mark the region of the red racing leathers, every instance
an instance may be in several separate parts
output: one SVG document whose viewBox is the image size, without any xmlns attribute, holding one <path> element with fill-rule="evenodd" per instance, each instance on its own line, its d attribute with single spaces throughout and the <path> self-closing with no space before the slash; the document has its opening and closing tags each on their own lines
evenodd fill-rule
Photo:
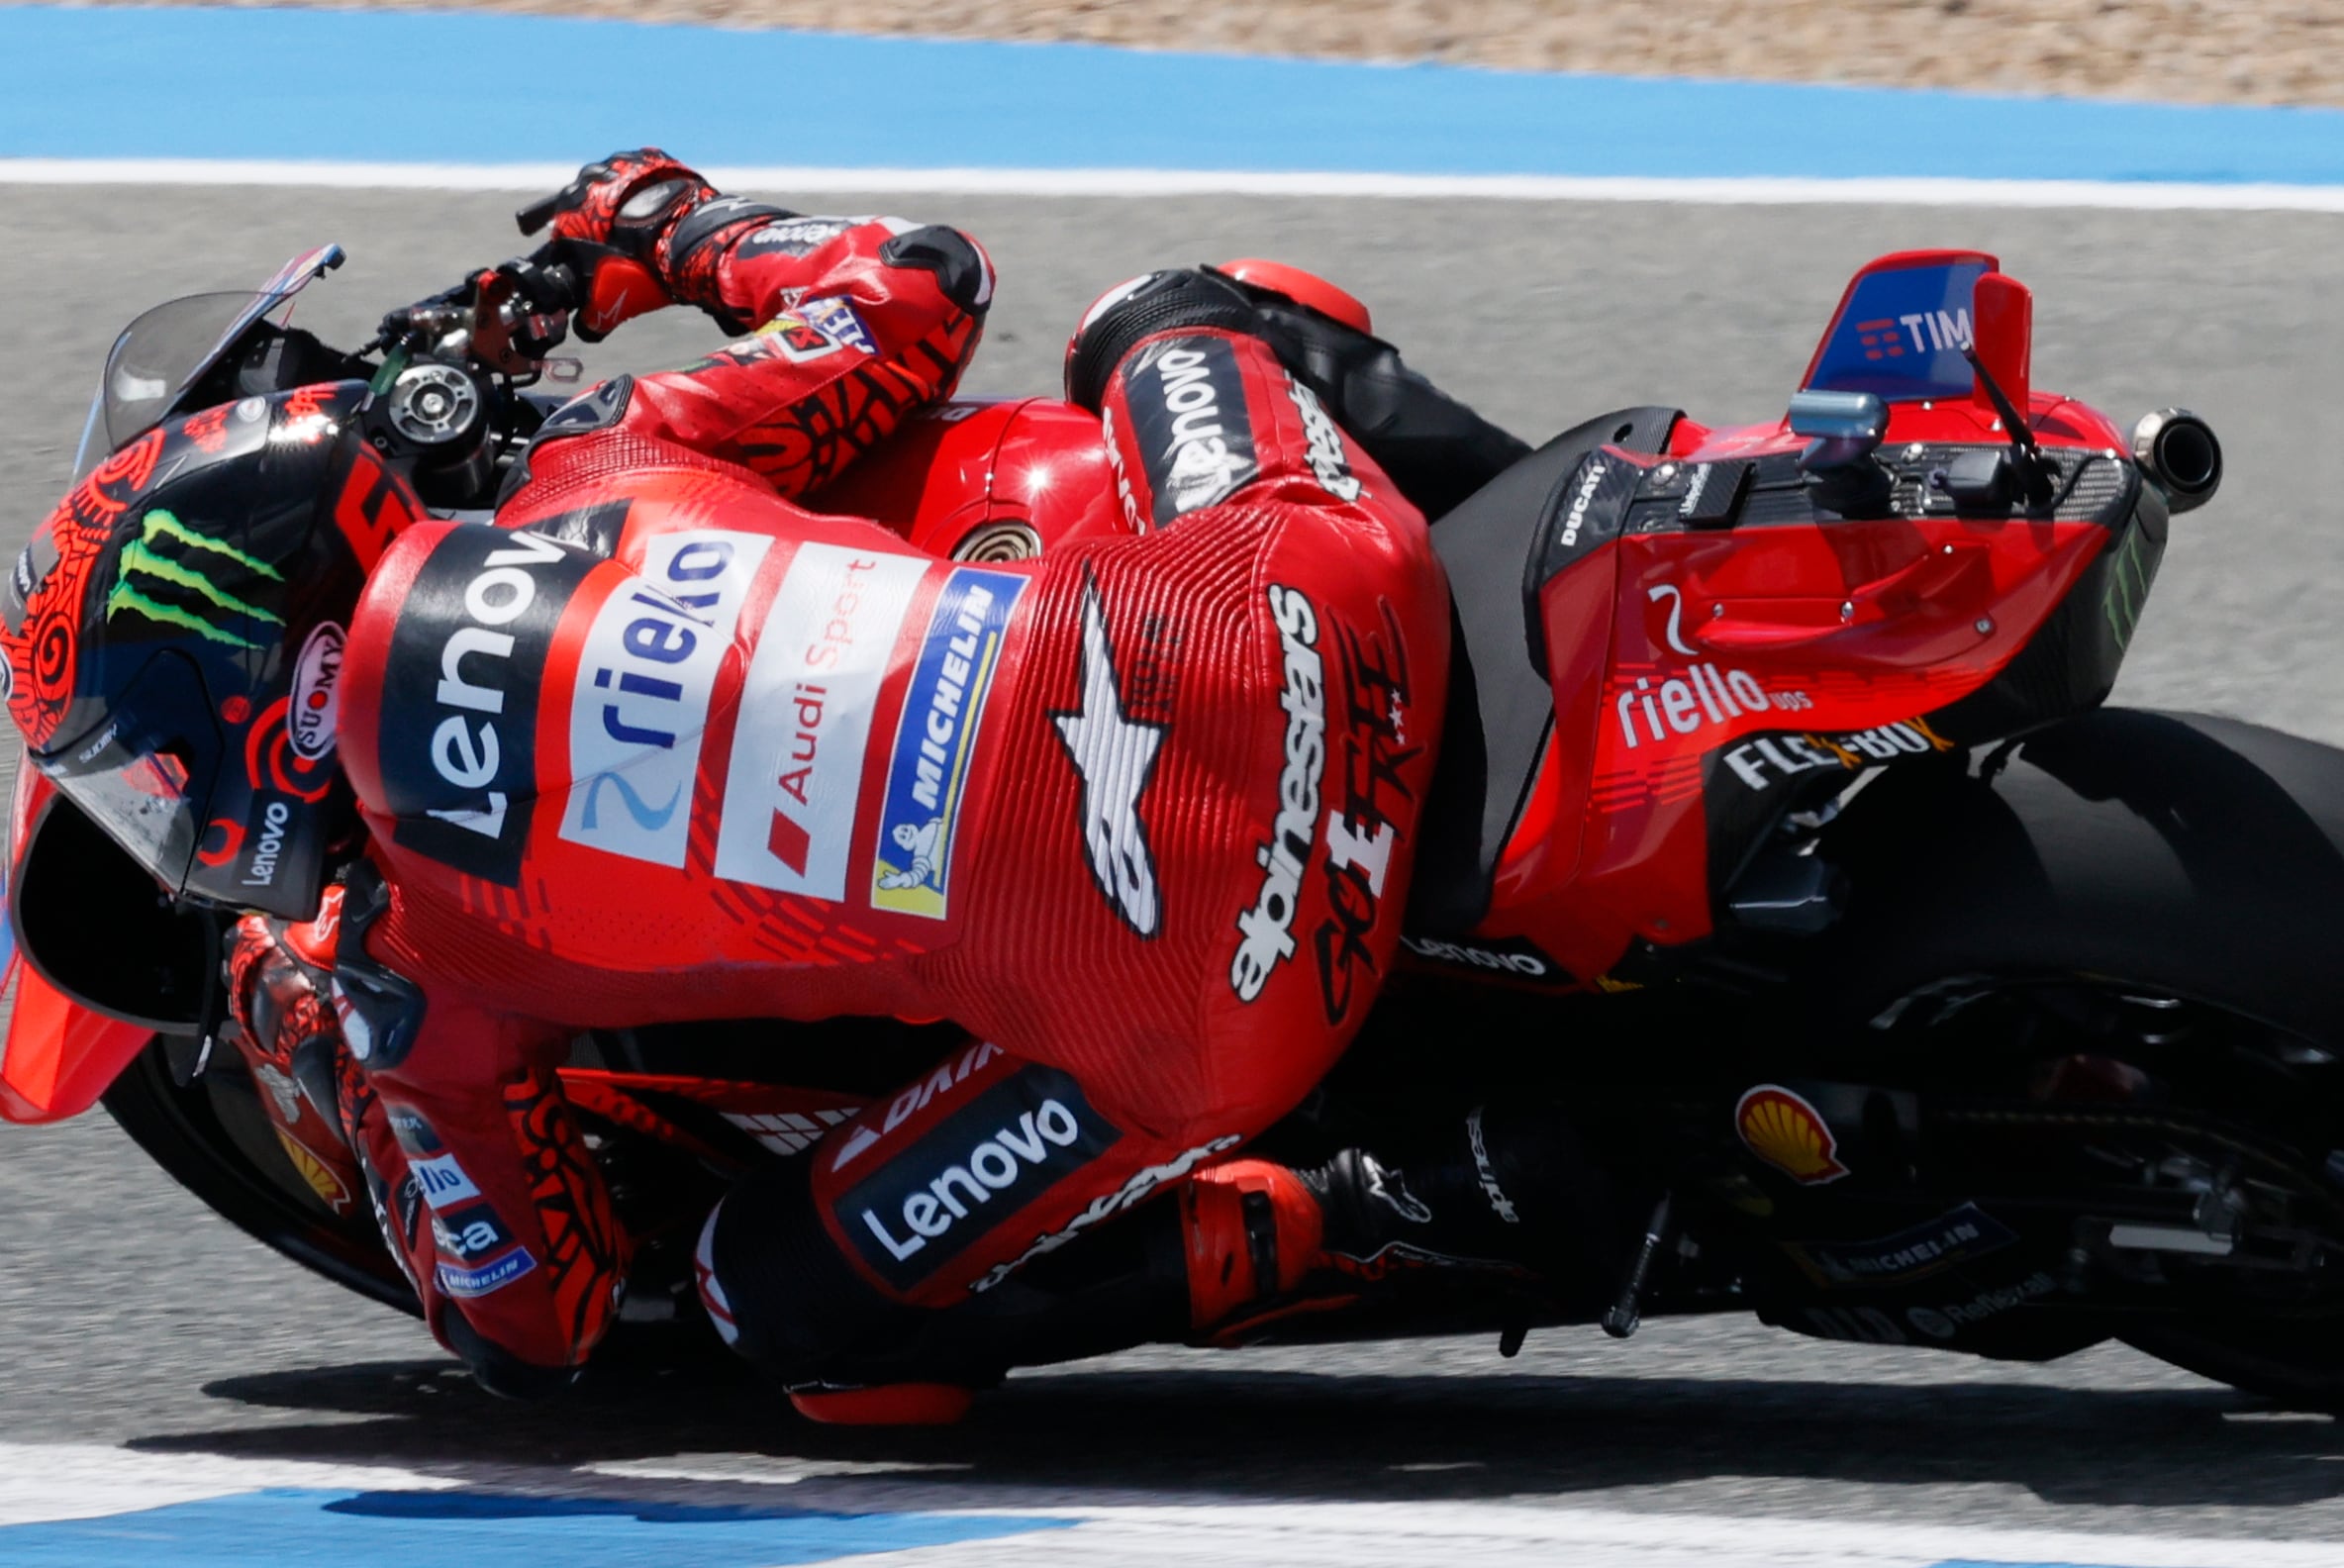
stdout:
<svg viewBox="0 0 2344 1568">
<path fill-rule="evenodd" d="M 982 568 L 926 557 L 880 527 L 793 505 L 953 384 L 975 342 L 991 279 L 981 253 L 951 231 L 752 215 L 664 279 L 675 296 L 765 327 L 693 366 L 589 392 L 547 427 L 497 526 L 419 524 L 390 546 L 352 619 L 342 679 L 341 746 L 372 842 L 341 912 L 335 1003 L 369 1095 L 356 1127 L 382 1213 L 442 1339 L 547 1369 L 576 1365 L 610 1324 L 628 1261 L 625 1237 L 552 1075 L 576 1030 L 705 1018 L 949 1017 L 980 1042 L 833 1132 L 806 1157 L 821 1233 L 861 1287 L 913 1309 L 953 1305 L 1265 1128 L 1319 1079 L 1360 1024 L 1392 953 L 1446 683 L 1448 605 L 1421 521 L 1257 340 L 1223 328 L 1170 329 L 1139 341 L 1109 381 L 1103 414 L 1131 536 Z"/>
</svg>

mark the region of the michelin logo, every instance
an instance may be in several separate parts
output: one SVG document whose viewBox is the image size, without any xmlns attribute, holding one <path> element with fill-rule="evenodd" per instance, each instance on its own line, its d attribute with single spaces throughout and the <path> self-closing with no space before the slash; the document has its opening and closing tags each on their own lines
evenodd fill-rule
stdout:
<svg viewBox="0 0 2344 1568">
<path fill-rule="evenodd" d="M 436 1267 L 436 1278 L 441 1292 L 447 1296 L 470 1299 L 485 1296 L 502 1289 L 534 1270 L 536 1260 L 526 1247 L 518 1247 L 499 1258 L 476 1269 L 466 1269 L 442 1261 Z"/>
<path fill-rule="evenodd" d="M 1011 613 L 1030 580 L 1021 575 L 962 567 L 947 577 L 933 607 L 907 692 L 890 760 L 874 857 L 871 904 L 876 909 L 939 920 L 947 915 L 950 842 Z"/>
</svg>

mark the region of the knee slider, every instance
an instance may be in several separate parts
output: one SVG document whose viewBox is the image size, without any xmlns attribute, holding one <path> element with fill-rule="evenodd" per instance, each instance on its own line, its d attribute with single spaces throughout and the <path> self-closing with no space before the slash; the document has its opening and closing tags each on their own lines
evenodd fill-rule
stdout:
<svg viewBox="0 0 2344 1568">
<path fill-rule="evenodd" d="M 1113 288 L 1091 306 L 1069 341 L 1064 364 L 1067 400 L 1095 412 L 1102 406 L 1108 383 L 1123 360 L 1142 340 L 1171 329 L 1206 327 L 1250 334 L 1260 331 L 1256 311 L 1243 292 L 1225 279 L 1192 268 L 1149 273 Z"/>
<path fill-rule="evenodd" d="M 963 233 L 945 226 L 928 226 L 895 236 L 882 245 L 879 257 L 889 266 L 924 269 L 933 274 L 943 295 L 958 308 L 981 319 L 990 303 L 993 291 L 992 269 L 981 248 Z"/>
<path fill-rule="evenodd" d="M 694 1263 L 702 1300 L 720 1336 L 738 1353 L 786 1383 L 817 1381 L 871 1356 L 883 1356 L 916 1333 L 921 1313 L 885 1297 L 853 1270 L 826 1230 L 810 1186 L 810 1160 L 796 1160 L 746 1178 L 719 1204 L 703 1231 Z"/>
<path fill-rule="evenodd" d="M 492 1395 L 509 1400 L 532 1401 L 546 1399 L 569 1387 L 580 1373 L 577 1367 L 549 1367 L 526 1361 L 492 1343 L 451 1308 L 445 1315 L 441 1330 L 450 1349 L 462 1360 L 478 1385 Z"/>
</svg>

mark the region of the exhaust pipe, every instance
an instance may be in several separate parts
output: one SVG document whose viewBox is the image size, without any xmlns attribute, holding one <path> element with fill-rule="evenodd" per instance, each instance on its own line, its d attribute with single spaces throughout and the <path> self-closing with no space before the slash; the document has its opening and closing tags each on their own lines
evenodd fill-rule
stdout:
<svg viewBox="0 0 2344 1568">
<path fill-rule="evenodd" d="M 2220 444 L 2210 427 L 2200 418 L 2183 409 L 2165 409 L 2145 415 L 2135 426 L 2131 438 L 2132 452 L 2138 465 L 2167 495 L 2170 511 L 2176 514 L 2194 510 L 2211 499 L 2220 485 L 2223 464 Z"/>
</svg>

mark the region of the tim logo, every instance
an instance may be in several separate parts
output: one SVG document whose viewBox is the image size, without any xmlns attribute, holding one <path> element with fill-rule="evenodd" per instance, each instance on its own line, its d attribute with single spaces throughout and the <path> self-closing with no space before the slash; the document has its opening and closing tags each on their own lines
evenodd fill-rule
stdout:
<svg viewBox="0 0 2344 1568">
<path fill-rule="evenodd" d="M 1875 361 L 1904 357 L 1907 343 L 1915 354 L 1957 350 L 1974 345 L 1972 321 L 1968 308 L 1922 311 L 1853 323 L 1865 359 Z"/>
<path fill-rule="evenodd" d="M 246 552 L 188 529 L 169 511 L 153 510 L 144 516 L 139 534 L 121 551 L 118 580 L 106 601 L 106 620 L 129 613 L 159 625 L 192 632 L 206 640 L 255 650 L 273 643 L 250 636 L 252 630 L 283 627 L 282 617 L 237 596 L 215 580 L 214 573 L 227 570 L 282 585 L 285 580 L 277 570 Z"/>
<path fill-rule="evenodd" d="M 1012 612 L 1029 579 L 1012 574 L 963 568 L 948 576 L 933 609 L 906 696 L 890 761 L 876 847 L 870 900 L 874 908 L 939 920 L 946 916 L 951 841 L 984 710 Z"/>
</svg>

